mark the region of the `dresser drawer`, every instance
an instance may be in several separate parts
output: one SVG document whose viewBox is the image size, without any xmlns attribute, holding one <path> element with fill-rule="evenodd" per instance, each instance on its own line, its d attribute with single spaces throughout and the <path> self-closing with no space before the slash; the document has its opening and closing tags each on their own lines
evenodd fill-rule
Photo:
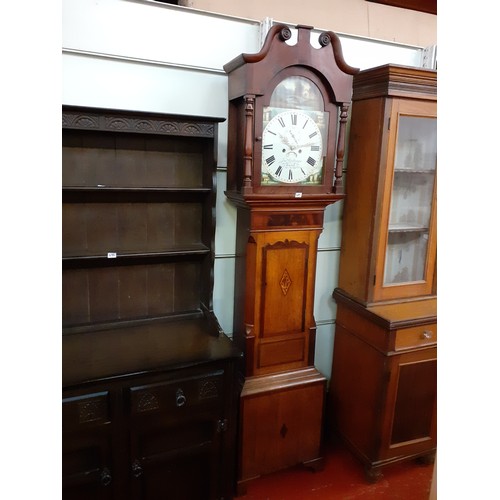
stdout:
<svg viewBox="0 0 500 500">
<path fill-rule="evenodd" d="M 429 323 L 431 324 L 422 325 L 414 327 L 399 329 L 395 331 L 395 351 L 406 349 L 428 345 L 437 344 L 437 323 Z"/>
<path fill-rule="evenodd" d="M 204 409 L 219 408 L 222 404 L 224 397 L 224 370 L 218 370 L 209 373 L 144 385 L 131 387 L 129 391 L 130 411 L 133 416 L 139 416 L 147 414 L 157 413 L 177 415 L 191 408 L 195 408 L 199 411 Z"/>
<path fill-rule="evenodd" d="M 98 392 L 70 397 L 63 398 L 62 424 L 63 430 L 69 430 L 78 428 L 81 426 L 88 426 L 104 424 L 110 421 L 109 408 L 109 394 L 107 390 L 102 392 Z"/>
</svg>

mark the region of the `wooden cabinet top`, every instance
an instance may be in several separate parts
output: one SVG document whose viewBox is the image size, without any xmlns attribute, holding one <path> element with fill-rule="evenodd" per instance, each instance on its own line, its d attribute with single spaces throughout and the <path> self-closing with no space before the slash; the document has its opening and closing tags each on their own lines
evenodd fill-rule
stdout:
<svg viewBox="0 0 500 500">
<path fill-rule="evenodd" d="M 425 298 L 421 299 L 412 299 L 404 301 L 399 301 L 390 303 L 374 304 L 366 306 L 360 303 L 347 293 L 337 287 L 333 295 L 335 299 L 346 305 L 352 310 L 378 324 L 384 328 L 390 330 L 409 327 L 434 322 L 437 320 L 437 301 L 436 297 Z"/>
<path fill-rule="evenodd" d="M 103 108 L 92 108 L 88 107 L 64 105 L 62 109 L 62 129 L 92 130 L 96 131 L 164 135 L 209 138 L 216 137 L 217 130 L 214 125 L 226 119 L 218 117 L 203 117 L 187 115 L 177 115 L 148 112 L 140 112 Z"/>
<path fill-rule="evenodd" d="M 196 319 L 164 321 L 146 321 L 141 325 L 118 328 L 103 329 L 90 332 L 64 335 L 62 341 L 63 364 L 62 369 L 63 387 L 122 376 L 144 374 L 169 370 L 239 356 L 239 353 L 230 339 L 223 334 L 211 335 L 207 334 L 207 323 L 205 318 L 201 317 Z"/>
<path fill-rule="evenodd" d="M 382 97 L 421 98 L 431 100 L 437 100 L 437 70 L 389 64 L 361 71 L 354 76 L 353 85 L 353 101 L 364 99 Z"/>
<path fill-rule="evenodd" d="M 375 305 L 368 307 L 368 311 L 382 318 L 391 324 L 396 324 L 410 320 L 415 320 L 430 319 L 435 320 L 437 316 L 437 303 L 436 298 L 430 298 L 430 299 L 407 301 L 409 302 L 400 302 L 391 304 Z"/>
</svg>

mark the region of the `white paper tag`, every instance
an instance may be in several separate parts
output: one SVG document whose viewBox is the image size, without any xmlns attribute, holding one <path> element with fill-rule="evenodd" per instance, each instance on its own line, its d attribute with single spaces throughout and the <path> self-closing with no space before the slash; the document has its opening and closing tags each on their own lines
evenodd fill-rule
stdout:
<svg viewBox="0 0 500 500">
<path fill-rule="evenodd" d="M 108 252 L 107 254 L 107 258 L 115 258 L 117 257 L 117 253 L 115 252 Z"/>
<path fill-rule="evenodd" d="M 302 192 L 296 192 L 295 194 L 295 198 L 301 198 L 302 196 Z"/>
</svg>

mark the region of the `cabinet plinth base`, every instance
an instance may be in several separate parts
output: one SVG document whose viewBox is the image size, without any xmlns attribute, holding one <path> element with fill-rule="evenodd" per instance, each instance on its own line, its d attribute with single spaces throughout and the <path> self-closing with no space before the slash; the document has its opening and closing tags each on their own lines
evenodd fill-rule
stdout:
<svg viewBox="0 0 500 500">
<path fill-rule="evenodd" d="M 424 452 L 390 458 L 382 460 L 377 460 L 373 458 L 369 458 L 344 436 L 340 435 L 334 435 L 329 440 L 332 444 L 341 441 L 343 444 L 363 466 L 365 478 L 367 482 L 373 484 L 378 482 L 384 475 L 383 470 L 388 467 L 406 462 L 414 461 L 417 466 L 426 466 L 434 463 L 436 454 L 436 449 L 428 450 Z"/>
<path fill-rule="evenodd" d="M 426 455 L 415 457 L 403 457 L 398 460 L 391 460 L 381 463 L 377 463 L 377 465 L 365 465 L 365 475 L 366 481 L 373 484 L 378 482 L 383 476 L 383 470 L 384 468 L 397 463 L 408 462 L 413 460 L 417 466 L 425 466 L 433 464 L 435 460 L 435 451 Z"/>
<path fill-rule="evenodd" d="M 313 473 L 323 471 L 325 464 L 325 460 L 323 456 L 322 456 L 313 460 L 305 462 L 298 464 L 298 468 L 301 466 L 309 470 Z M 255 477 L 243 480 L 237 481 L 236 497 L 245 496 L 247 493 L 247 485 L 252 481 L 258 479 L 261 475 Z"/>
<path fill-rule="evenodd" d="M 300 464 L 318 471 L 322 466 L 321 449 L 323 414 L 326 386 L 326 379 L 312 366 L 303 369 L 256 377 L 246 378 L 240 401 L 241 414 L 240 427 L 240 471 L 237 491 L 242 495 L 246 491 L 245 482 L 265 474 Z"/>
</svg>

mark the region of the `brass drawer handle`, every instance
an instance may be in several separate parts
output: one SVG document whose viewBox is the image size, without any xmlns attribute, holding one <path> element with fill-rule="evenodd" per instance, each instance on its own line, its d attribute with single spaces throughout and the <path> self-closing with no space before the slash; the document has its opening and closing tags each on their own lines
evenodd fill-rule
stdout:
<svg viewBox="0 0 500 500">
<path fill-rule="evenodd" d="M 429 330 L 424 330 L 421 335 L 421 338 L 424 339 L 431 339 L 433 336 L 433 332 Z"/>
</svg>

